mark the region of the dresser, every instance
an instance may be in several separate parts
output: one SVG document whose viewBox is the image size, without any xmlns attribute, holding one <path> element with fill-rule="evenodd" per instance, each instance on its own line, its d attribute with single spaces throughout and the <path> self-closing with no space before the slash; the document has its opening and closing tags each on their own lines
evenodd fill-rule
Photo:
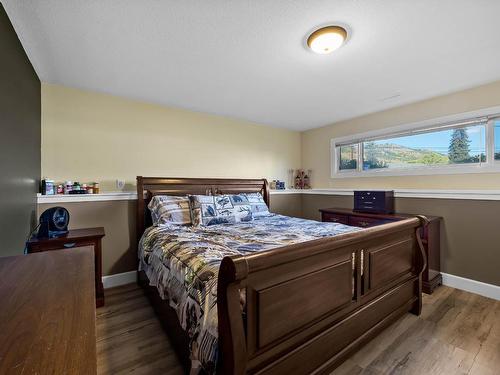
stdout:
<svg viewBox="0 0 500 375">
<path fill-rule="evenodd" d="M 429 220 L 429 225 L 425 227 L 421 237 L 427 257 L 427 265 L 422 276 L 422 288 L 424 293 L 431 294 L 437 286 L 442 284 L 442 276 L 440 272 L 440 235 L 441 217 L 435 216 L 426 216 Z M 394 214 L 382 214 L 355 212 L 351 209 L 334 208 L 319 209 L 321 216 L 322 222 L 335 222 L 353 226 L 362 227 L 366 228 L 384 224 L 416 216 L 415 214 L 396 213 Z"/>
<path fill-rule="evenodd" d="M 66 251 L 62 250 L 0 258 L 0 299 L 1 303 L 0 316 L 0 374 L 50 374 L 57 375 L 78 374 L 95 375 L 97 370 L 96 351 L 96 320 L 94 278 L 94 253 L 92 247 L 83 247 Z"/>
<path fill-rule="evenodd" d="M 104 290 L 102 280 L 102 238 L 105 236 L 104 227 L 96 227 L 94 228 L 88 228 L 69 230 L 68 233 L 62 236 L 51 238 L 43 238 L 39 239 L 35 237 L 31 238 L 27 243 L 27 249 L 28 253 L 33 253 L 65 249 L 72 251 L 76 247 L 88 246 L 92 247 L 94 253 L 95 285 L 96 307 L 100 307 L 104 305 Z"/>
</svg>

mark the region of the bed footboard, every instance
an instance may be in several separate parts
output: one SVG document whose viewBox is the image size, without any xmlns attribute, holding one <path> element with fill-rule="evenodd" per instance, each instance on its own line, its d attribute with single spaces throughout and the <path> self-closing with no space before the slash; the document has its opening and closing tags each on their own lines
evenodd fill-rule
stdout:
<svg viewBox="0 0 500 375">
<path fill-rule="evenodd" d="M 419 315 L 421 308 L 421 277 L 426 261 L 418 231 L 427 222 L 423 216 L 404 220 L 360 231 L 285 247 L 244 257 L 240 256 L 224 258 L 219 271 L 218 290 L 219 336 L 221 360 L 221 372 L 225 374 L 292 374 L 328 373 L 352 352 L 401 315 L 409 311 Z M 241 309 L 241 291 L 245 291 L 246 301 L 244 315 Z"/>
</svg>

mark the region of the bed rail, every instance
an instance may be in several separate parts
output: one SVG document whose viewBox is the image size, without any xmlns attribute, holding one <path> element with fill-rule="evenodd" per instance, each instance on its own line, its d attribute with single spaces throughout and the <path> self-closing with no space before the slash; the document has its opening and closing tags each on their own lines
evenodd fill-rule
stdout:
<svg viewBox="0 0 500 375">
<path fill-rule="evenodd" d="M 425 217 L 415 217 L 355 232 L 294 245 L 246 256 L 227 257 L 223 259 L 218 276 L 218 300 L 219 334 L 222 374 L 293 374 L 327 373 L 337 366 L 351 352 L 405 312 L 410 311 L 418 315 L 421 310 L 421 275 L 425 267 L 426 259 L 418 231 L 427 224 Z M 245 290 L 246 300 L 245 314 L 241 314 L 240 290 Z"/>
</svg>

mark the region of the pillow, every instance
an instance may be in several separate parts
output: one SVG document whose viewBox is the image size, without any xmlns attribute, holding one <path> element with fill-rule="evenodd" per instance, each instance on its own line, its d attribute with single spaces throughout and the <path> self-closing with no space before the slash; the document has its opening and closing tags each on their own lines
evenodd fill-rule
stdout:
<svg viewBox="0 0 500 375">
<path fill-rule="evenodd" d="M 157 225 L 162 224 L 189 225 L 192 224 L 190 211 L 189 198 L 186 196 L 155 195 L 148 205 L 151 213 L 153 224 Z"/>
<path fill-rule="evenodd" d="M 248 193 L 242 194 L 246 196 L 249 203 L 251 205 L 252 213 L 253 218 L 260 217 L 269 216 L 270 214 L 267 204 L 265 202 L 263 197 L 261 193 L 257 192 L 255 193 Z"/>
<path fill-rule="evenodd" d="M 206 226 L 210 225 L 226 223 L 232 223 L 247 222 L 252 220 L 252 210 L 251 206 L 248 202 L 248 198 L 242 194 L 237 195 L 219 195 L 215 196 L 199 195 L 193 195 L 189 196 L 191 207 L 191 213 L 193 225 L 197 226 L 202 225 Z"/>
</svg>

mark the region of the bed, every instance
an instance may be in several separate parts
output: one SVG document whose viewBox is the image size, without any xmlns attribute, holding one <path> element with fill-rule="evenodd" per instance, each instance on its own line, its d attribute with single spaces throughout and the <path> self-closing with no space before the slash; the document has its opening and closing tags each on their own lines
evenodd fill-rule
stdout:
<svg viewBox="0 0 500 375">
<path fill-rule="evenodd" d="M 187 373 L 191 367 L 190 349 L 193 345 L 193 337 L 204 333 L 188 328 L 201 325 L 197 320 L 193 325 L 194 304 L 189 304 L 191 314 L 179 315 L 179 297 L 168 293 L 160 287 L 162 261 L 155 249 L 161 248 L 184 262 L 177 254 L 189 252 L 190 244 L 208 241 L 217 249 L 216 267 L 211 279 L 205 277 L 211 288 L 200 288 L 208 297 L 204 310 L 205 331 L 216 330 L 209 339 L 200 340 L 198 345 L 206 347 L 216 336 L 216 355 L 209 368 L 204 367 L 201 371 L 220 374 L 327 374 L 350 354 L 397 318 L 408 312 L 421 314 L 421 275 L 426 262 L 419 233 L 426 224 L 425 217 L 415 217 L 363 230 L 332 223 L 321 223 L 273 215 L 248 223 L 227 226 L 217 225 L 201 229 L 152 227 L 148 204 L 155 195 L 183 196 L 189 194 L 217 195 L 260 192 L 269 205 L 269 189 L 266 179 L 208 179 L 137 177 L 138 196 L 137 209 L 137 232 L 139 243 L 139 280 L 172 340 Z M 207 359 L 194 358 L 206 364 Z M 207 314 L 213 304 L 212 314 Z"/>
</svg>

